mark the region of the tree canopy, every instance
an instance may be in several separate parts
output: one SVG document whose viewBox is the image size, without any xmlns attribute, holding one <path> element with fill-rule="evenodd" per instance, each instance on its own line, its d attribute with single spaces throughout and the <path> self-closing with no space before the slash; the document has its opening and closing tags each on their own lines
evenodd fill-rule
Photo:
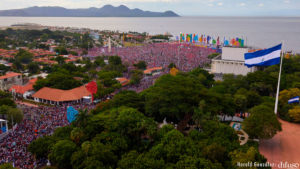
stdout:
<svg viewBox="0 0 300 169">
<path fill-rule="evenodd" d="M 261 104 L 263 105 L 256 106 L 251 109 L 250 110 L 250 117 L 246 118 L 243 123 L 243 128 L 249 135 L 249 136 L 253 138 L 266 139 L 272 138 L 277 132 L 281 131 L 281 125 L 277 119 L 276 115 L 274 113 L 273 109 L 271 108 L 267 105 Z"/>
</svg>

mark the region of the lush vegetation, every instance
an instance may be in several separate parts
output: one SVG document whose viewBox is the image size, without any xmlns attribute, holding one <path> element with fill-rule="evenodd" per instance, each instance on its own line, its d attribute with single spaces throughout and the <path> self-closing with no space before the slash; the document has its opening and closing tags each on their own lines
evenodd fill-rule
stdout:
<svg viewBox="0 0 300 169">
<path fill-rule="evenodd" d="M 15 104 L 10 95 L 2 91 L 0 91 L 0 115 L 3 115 L 8 122 L 9 126 L 11 127 L 13 125 L 12 122 L 15 124 L 16 123 L 20 123 L 23 119 L 23 114 L 21 110 L 17 108 L 16 104 Z"/>
<path fill-rule="evenodd" d="M 29 149 L 37 158 L 49 158 L 52 165 L 61 168 L 142 168 L 237 168 L 236 161 L 247 160 L 261 162 L 266 162 L 265 158 L 258 153 L 257 143 L 249 141 L 246 145 L 240 146 L 237 135 L 228 124 L 220 122 L 216 115 L 223 114 L 232 115 L 236 113 L 245 112 L 249 110 L 252 114 L 244 124 L 246 131 L 248 126 L 257 124 L 254 134 L 250 134 L 251 138 L 270 138 L 281 129 L 275 115 L 272 111 L 273 99 L 269 95 L 261 96 L 265 91 L 257 91 L 247 86 L 253 86 L 245 80 L 260 74 L 255 73 L 245 77 L 240 76 L 236 77 L 230 75 L 224 76 L 224 82 L 215 82 L 212 75 L 199 68 L 187 73 L 178 72 L 176 76 L 166 75 L 160 77 L 152 87 L 139 94 L 132 91 L 123 91 L 114 96 L 112 100 L 100 103 L 91 113 L 81 110 L 76 120 L 69 126 L 57 129 L 52 136 L 40 138 L 30 144 Z M 118 74 L 118 58 L 112 64 L 105 69 L 115 70 L 114 73 L 108 70 L 99 72 L 98 76 L 103 86 L 109 86 L 113 84 L 107 79 L 114 79 Z M 170 122 L 178 124 L 176 129 L 171 125 L 166 125 L 160 129 L 158 124 L 165 118 Z M 188 124 L 193 127 L 188 130 L 184 127 Z M 262 116 L 266 120 L 261 124 Z M 265 112 L 259 115 L 260 110 Z"/>
<path fill-rule="evenodd" d="M 21 46 L 31 48 L 29 49 L 36 48 L 49 49 L 49 46 L 43 44 L 40 42 L 45 42 L 50 39 L 54 40 L 60 44 L 65 47 L 79 47 L 84 49 L 88 49 L 88 47 L 93 47 L 94 43 L 93 39 L 87 34 L 82 35 L 78 33 L 73 33 L 65 31 L 51 31 L 47 29 L 41 30 L 25 30 L 17 29 L 19 30 L 9 29 L 11 28 L 4 30 L 0 30 L 0 48 L 6 49 L 10 49 L 10 47 L 14 49 Z M 69 45 L 72 44 L 71 46 Z"/>
</svg>

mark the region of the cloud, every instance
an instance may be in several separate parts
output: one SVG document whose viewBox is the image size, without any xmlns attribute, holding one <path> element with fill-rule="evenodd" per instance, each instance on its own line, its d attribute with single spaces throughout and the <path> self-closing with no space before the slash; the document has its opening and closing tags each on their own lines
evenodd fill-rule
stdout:
<svg viewBox="0 0 300 169">
<path fill-rule="evenodd" d="M 264 5 L 264 3 L 259 3 L 258 5 L 259 7 L 263 7 Z"/>
<path fill-rule="evenodd" d="M 224 3 L 220 2 L 216 4 L 219 6 L 223 6 L 223 4 Z"/>
<path fill-rule="evenodd" d="M 246 3 L 240 3 L 239 6 L 246 6 Z"/>
<path fill-rule="evenodd" d="M 290 0 L 285 0 L 282 2 L 289 4 L 290 2 Z"/>
</svg>

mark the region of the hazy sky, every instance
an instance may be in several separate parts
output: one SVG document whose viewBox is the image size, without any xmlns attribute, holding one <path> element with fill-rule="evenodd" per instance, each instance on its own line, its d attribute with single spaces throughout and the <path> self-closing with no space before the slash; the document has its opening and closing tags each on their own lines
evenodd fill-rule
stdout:
<svg viewBox="0 0 300 169">
<path fill-rule="evenodd" d="M 104 5 L 109 4 L 116 6 L 123 4 L 131 8 L 139 8 L 143 10 L 159 11 L 172 10 L 181 15 L 193 15 L 197 16 L 202 15 L 233 16 L 240 16 L 275 15 L 279 16 L 296 15 L 300 16 L 300 0 L 0 0 L 0 9 L 15 9 L 28 7 L 33 6 L 60 6 L 68 8 L 77 8 L 100 7 Z"/>
</svg>

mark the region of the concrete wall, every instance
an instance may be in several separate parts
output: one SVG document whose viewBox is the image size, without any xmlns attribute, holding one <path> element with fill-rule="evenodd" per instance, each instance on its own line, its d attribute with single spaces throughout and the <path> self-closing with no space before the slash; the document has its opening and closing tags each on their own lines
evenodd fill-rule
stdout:
<svg viewBox="0 0 300 169">
<path fill-rule="evenodd" d="M 20 85 L 24 84 L 22 82 L 22 75 L 18 76 L 12 77 L 11 78 L 1 79 L 0 82 L 0 90 L 8 90 L 11 86 L 16 85 Z"/>
<path fill-rule="evenodd" d="M 231 60 L 240 61 L 244 61 L 244 54 L 247 53 L 248 53 L 249 48 L 245 48 L 229 47 L 223 47 L 222 50 L 222 60 Z"/>
<path fill-rule="evenodd" d="M 256 71 L 254 67 L 250 68 L 244 65 L 244 62 L 238 61 L 219 60 L 212 60 L 211 72 L 221 74 L 219 73 L 226 74 L 243 75 L 247 75 L 247 73 Z"/>
</svg>

